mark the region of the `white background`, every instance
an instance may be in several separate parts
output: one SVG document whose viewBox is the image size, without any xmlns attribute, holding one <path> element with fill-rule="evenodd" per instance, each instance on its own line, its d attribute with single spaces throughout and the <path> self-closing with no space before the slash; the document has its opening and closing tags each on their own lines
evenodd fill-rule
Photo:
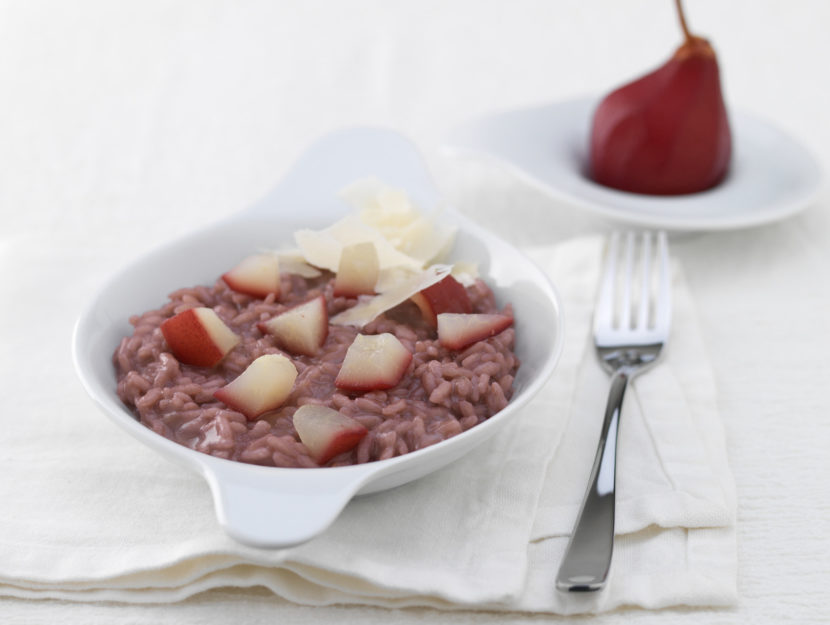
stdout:
<svg viewBox="0 0 830 625">
<path fill-rule="evenodd" d="M 207 222 L 237 211 L 265 193 L 310 140 L 344 124 L 389 125 L 409 135 L 423 148 L 444 191 L 457 207 L 495 230 L 521 219 L 529 225 L 516 244 L 544 243 L 608 229 L 610 224 L 520 185 L 504 171 L 448 160 L 437 151 L 448 129 L 475 115 L 604 91 L 662 62 L 681 40 L 670 0 L 479 0 L 285 0 L 278 2 L 53 2 L 0 2 L 0 261 L 7 268 L 34 258 L 49 263 L 48 250 L 80 245 L 102 266 L 77 276 L 78 301 L 56 303 L 54 317 L 41 320 L 60 337 L 48 358 L 68 361 L 69 331 L 82 303 L 114 265 Z M 738 490 L 739 606 L 733 610 L 622 611 L 596 618 L 601 623 L 824 623 L 830 613 L 830 515 L 826 483 L 830 473 L 830 423 L 827 398 L 830 292 L 830 208 L 826 191 L 809 211 L 780 224 L 729 233 L 685 235 L 674 242 L 694 295 L 719 388 L 719 402 Z M 691 29 L 709 37 L 719 52 L 728 105 L 769 118 L 802 140 L 830 171 L 827 63 L 830 59 L 830 4 L 818 0 L 797 2 L 686 0 Z M 85 605 L 0 599 L 1 622 L 226 622 L 223 609 L 247 622 L 530 622 L 558 620 L 551 617 L 358 608 L 303 608 L 256 591 L 203 594 L 176 606 Z M 48 299 L 49 284 L 32 285 L 32 295 Z M 27 246 L 40 253 L 18 255 Z"/>
</svg>

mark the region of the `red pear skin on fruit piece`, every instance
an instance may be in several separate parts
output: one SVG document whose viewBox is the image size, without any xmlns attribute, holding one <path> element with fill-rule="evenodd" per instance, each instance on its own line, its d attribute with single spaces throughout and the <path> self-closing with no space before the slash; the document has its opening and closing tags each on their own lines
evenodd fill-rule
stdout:
<svg viewBox="0 0 830 625">
<path fill-rule="evenodd" d="M 355 447 L 366 435 L 369 431 L 357 421 L 329 407 L 312 404 L 307 404 L 300 407 L 293 416 L 293 423 L 301 441 L 308 449 L 313 459 L 320 465 L 325 464 L 334 457 Z"/>
<path fill-rule="evenodd" d="M 674 195 L 698 192 L 711 188 L 723 180 L 728 170 L 732 151 L 730 127 L 721 89 L 720 73 L 715 52 L 706 40 L 689 33 L 678 1 L 678 11 L 686 39 L 670 60 L 654 71 L 614 91 L 604 98 L 594 113 L 590 142 L 590 175 L 597 183 L 628 192 L 656 195 Z"/>
<path fill-rule="evenodd" d="M 465 287 L 452 276 L 448 275 L 440 281 L 415 294 L 410 298 L 419 308 L 425 321 L 433 327 L 436 327 L 437 315 L 443 313 L 472 313 L 472 305 Z"/>
<path fill-rule="evenodd" d="M 214 397 L 234 409 L 245 415 L 247 419 L 251 420 L 282 405 L 291 393 L 298 372 L 291 361 L 281 354 L 266 354 L 256 359 L 236 378 L 230 383 L 214 392 Z"/>
<path fill-rule="evenodd" d="M 437 316 L 438 339 L 440 344 L 447 349 L 460 350 L 478 341 L 495 336 L 513 324 L 513 318 L 509 316 L 500 314 L 472 314 L 442 313 Z"/>
<path fill-rule="evenodd" d="M 159 327 L 173 355 L 182 363 L 205 367 L 212 367 L 218 364 L 231 349 L 239 343 L 240 339 L 218 316 L 213 309 L 201 307 L 186 310 L 164 321 Z"/>
<path fill-rule="evenodd" d="M 335 380 L 335 387 L 351 391 L 366 391 L 387 389 L 396 386 L 406 371 L 412 359 L 412 354 L 391 332 L 377 335 L 357 335 L 347 351 L 339 372 Z"/>
<path fill-rule="evenodd" d="M 341 253 L 339 264 L 334 283 L 333 295 L 337 296 L 354 297 L 365 294 L 370 295 L 375 293 L 375 288 L 379 275 L 380 267 L 378 254 L 374 244 L 370 242 L 363 242 L 345 246 Z"/>
<path fill-rule="evenodd" d="M 231 270 L 222 275 L 222 279 L 234 291 L 256 297 L 264 298 L 273 293 L 278 299 L 281 293 L 279 263 L 276 254 L 264 253 L 249 256 L 244 259 Z"/>
<path fill-rule="evenodd" d="M 273 335 L 278 345 L 290 353 L 297 355 L 315 356 L 326 340 L 329 328 L 326 298 L 321 295 L 311 300 L 288 309 L 267 321 L 257 324 L 258 329 L 265 334 Z"/>
</svg>

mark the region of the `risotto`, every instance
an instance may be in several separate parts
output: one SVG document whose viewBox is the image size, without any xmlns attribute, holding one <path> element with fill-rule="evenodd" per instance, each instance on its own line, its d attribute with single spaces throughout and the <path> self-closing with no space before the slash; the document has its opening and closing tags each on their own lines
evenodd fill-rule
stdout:
<svg viewBox="0 0 830 625">
<path fill-rule="evenodd" d="M 281 276 L 281 297 L 258 298 L 232 291 L 221 278 L 212 286 L 199 286 L 175 291 L 161 308 L 132 317 L 133 335 L 124 338 L 114 354 L 119 396 L 145 426 L 179 444 L 214 456 L 249 463 L 285 467 L 319 467 L 299 439 L 291 417 L 304 403 L 322 404 L 356 420 L 369 431 L 357 446 L 330 459 L 325 466 L 339 466 L 385 459 L 432 445 L 474 427 L 506 406 L 519 363 L 513 352 L 514 331 L 512 327 L 458 351 L 442 347 L 432 326 L 424 321 L 418 308 L 409 300 L 382 314 L 363 328 L 331 325 L 321 350 L 314 356 L 288 354 L 280 349 L 274 337 L 257 329 L 258 324 L 299 303 L 323 294 L 330 316 L 353 306 L 355 299 L 333 296 L 333 276 L 328 272 L 313 280 L 290 274 Z M 414 356 L 398 384 L 392 388 L 359 393 L 343 392 L 334 383 L 349 346 L 357 334 L 392 333 Z M 213 393 L 237 377 L 259 355 L 286 353 L 299 372 L 288 399 L 278 408 L 252 421 L 214 398 Z M 216 367 L 207 368 L 180 363 L 171 353 L 159 326 L 178 312 L 197 307 L 209 307 L 242 339 Z M 481 279 L 466 287 L 474 312 L 512 314 L 509 306 L 499 312 L 492 292 Z"/>
<path fill-rule="evenodd" d="M 502 410 L 510 399 L 519 362 L 513 351 L 515 335 L 510 304 L 499 310 L 492 290 L 465 262 L 450 266 L 434 264 L 452 247 L 454 229 L 423 216 L 402 192 L 369 178 L 344 189 L 341 196 L 359 210 L 321 231 L 302 230 L 295 233 L 300 255 L 257 254 L 244 260 L 212 284 L 179 289 L 159 308 L 130 318 L 134 331 L 123 339 L 113 355 L 118 395 L 141 423 L 164 437 L 199 452 L 234 461 L 280 467 L 342 466 L 387 459 L 433 445 L 468 430 Z"/>
</svg>

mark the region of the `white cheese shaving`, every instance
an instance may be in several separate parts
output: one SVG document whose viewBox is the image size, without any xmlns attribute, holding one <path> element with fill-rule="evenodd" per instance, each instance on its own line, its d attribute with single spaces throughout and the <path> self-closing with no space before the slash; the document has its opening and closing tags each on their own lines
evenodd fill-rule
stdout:
<svg viewBox="0 0 830 625">
<path fill-rule="evenodd" d="M 319 269 L 307 263 L 301 252 L 297 251 L 289 251 L 278 253 L 278 260 L 281 272 L 287 274 L 295 274 L 305 278 L 316 278 L 323 274 Z"/>
<path fill-rule="evenodd" d="M 378 279 L 375 285 L 375 293 L 383 293 L 391 290 L 403 282 L 411 279 L 415 276 L 421 274 L 421 270 L 415 271 L 409 268 L 399 267 L 392 267 L 380 271 Z"/>
<path fill-rule="evenodd" d="M 478 279 L 479 275 L 478 265 L 475 263 L 462 261 L 454 263 L 452 270 L 452 276 L 465 287 L 471 286 Z"/>
<path fill-rule="evenodd" d="M 297 231 L 294 236 L 297 244 L 306 260 L 312 265 L 336 272 L 339 265 L 340 256 L 344 247 L 358 243 L 373 242 L 378 254 L 380 269 L 399 266 L 421 269 L 423 263 L 406 255 L 398 250 L 376 229 L 362 222 L 358 215 L 348 215 L 327 228 L 317 231 L 306 229 Z"/>
<path fill-rule="evenodd" d="M 441 225 L 434 216 L 425 216 L 418 207 L 413 204 L 403 190 L 386 185 L 375 178 L 367 178 L 351 184 L 340 192 L 340 197 L 349 204 L 359 211 L 360 220 L 365 224 L 374 228 L 399 251 L 420 262 L 421 266 L 443 261 L 454 243 L 456 228 L 446 225 Z"/>
<path fill-rule="evenodd" d="M 337 325 L 348 325 L 361 327 L 369 323 L 379 315 L 405 301 L 418 292 L 438 282 L 451 273 L 452 267 L 448 265 L 434 265 L 414 275 L 409 276 L 388 290 L 375 296 L 367 297 L 361 297 L 358 303 L 353 307 L 336 315 L 330 319 L 330 323 Z"/>
</svg>

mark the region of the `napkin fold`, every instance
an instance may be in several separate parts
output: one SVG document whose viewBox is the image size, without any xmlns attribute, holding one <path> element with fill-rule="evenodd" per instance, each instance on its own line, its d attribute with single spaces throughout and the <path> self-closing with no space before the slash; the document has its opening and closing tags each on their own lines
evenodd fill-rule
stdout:
<svg viewBox="0 0 830 625">
<path fill-rule="evenodd" d="M 29 246 L 23 239 L 10 239 L 0 251 L 0 277 L 16 307 L 0 311 L 0 375 L 16 392 L 6 394 L 0 449 L 0 501 L 6 502 L 0 520 L 0 595 L 89 601 L 174 602 L 210 588 L 263 586 L 292 601 L 315 605 L 338 603 L 570 613 L 605 611 L 624 605 L 658 608 L 672 605 L 725 606 L 736 601 L 735 494 L 715 399 L 715 388 L 686 285 L 678 268 L 674 277 L 674 321 L 663 363 L 636 380 L 626 397 L 619 439 L 617 541 L 608 589 L 602 592 L 572 596 L 555 591 L 554 579 L 585 488 L 596 445 L 609 380 L 594 358 L 590 327 L 603 241 L 592 237 L 529 252 L 552 277 L 563 298 L 567 334 L 561 362 L 547 386 L 504 432 L 447 468 L 400 488 L 354 499 L 324 536 L 287 550 L 259 550 L 234 543 L 217 527 L 208 490 L 201 478 L 182 471 L 123 434 L 93 408 L 73 376 L 68 355 L 54 355 L 66 344 L 67 328 L 54 323 L 54 301 L 80 306 L 77 281 L 55 280 L 53 275 L 80 275 L 97 260 L 68 235 L 56 235 L 49 245 Z M 47 297 L 33 285 L 56 285 Z"/>
</svg>

